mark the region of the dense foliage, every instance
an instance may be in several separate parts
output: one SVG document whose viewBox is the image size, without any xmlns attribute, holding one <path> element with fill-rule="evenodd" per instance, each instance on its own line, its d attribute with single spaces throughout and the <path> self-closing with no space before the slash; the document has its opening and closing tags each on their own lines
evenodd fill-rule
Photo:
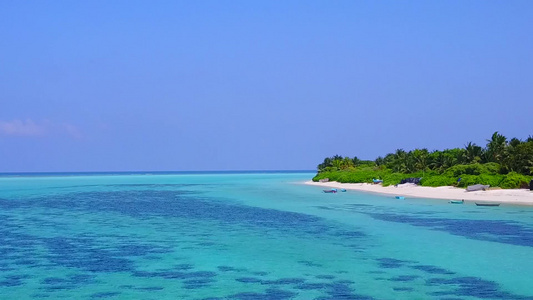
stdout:
<svg viewBox="0 0 533 300">
<path fill-rule="evenodd" d="M 383 185 L 397 184 L 403 179 L 411 177 L 422 177 L 421 185 L 428 186 L 447 186 L 452 185 L 463 187 L 474 184 L 486 184 L 503 188 L 515 188 L 526 187 L 533 176 L 533 136 L 529 136 L 525 141 L 514 138 L 508 141 L 505 136 L 495 132 L 484 148 L 471 142 L 460 148 L 430 151 L 426 149 L 418 149 L 407 151 L 400 149 L 371 161 L 360 160 L 356 157 L 352 158 L 337 155 L 326 158 L 318 167 L 318 173 L 312 180 L 327 178 L 333 181 L 357 183 L 366 182 L 371 183 L 373 179 L 383 179 Z"/>
</svg>

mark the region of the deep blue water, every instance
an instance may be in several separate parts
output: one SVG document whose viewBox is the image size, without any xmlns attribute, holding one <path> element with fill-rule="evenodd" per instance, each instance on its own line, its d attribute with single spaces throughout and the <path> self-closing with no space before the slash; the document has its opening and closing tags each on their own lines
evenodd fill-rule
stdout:
<svg viewBox="0 0 533 300">
<path fill-rule="evenodd" d="M 308 172 L 252 172 L 200 173 L 129 174 L 50 174 L 10 176 L 0 177 L 0 299 L 290 299 L 533 299 L 533 211 L 530 207 L 506 206 L 486 208 L 469 205 L 449 205 L 446 201 L 423 199 L 396 200 L 391 197 L 354 192 L 325 194 L 318 188 L 300 184 L 314 175 Z"/>
</svg>

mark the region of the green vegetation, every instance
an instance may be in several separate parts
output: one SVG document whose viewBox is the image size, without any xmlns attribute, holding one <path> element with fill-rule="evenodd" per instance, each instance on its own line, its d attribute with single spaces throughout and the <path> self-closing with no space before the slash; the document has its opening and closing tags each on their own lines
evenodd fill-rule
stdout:
<svg viewBox="0 0 533 300">
<path fill-rule="evenodd" d="M 323 162 L 317 166 L 318 174 L 313 178 L 314 182 L 324 178 L 344 183 L 372 183 L 372 179 L 382 179 L 384 186 L 398 184 L 403 179 L 415 177 L 422 178 L 420 184 L 424 186 L 451 186 L 465 187 L 475 184 L 481 184 L 504 188 L 525 188 L 533 177 L 533 136 L 529 136 L 525 141 L 514 138 L 509 141 L 496 131 L 488 141 L 485 148 L 470 142 L 463 148 L 446 149 L 441 151 L 437 150 L 430 152 L 426 149 L 417 149 L 406 152 L 402 148 L 372 161 L 359 160 L 357 157 L 351 158 L 337 155 L 325 158 Z"/>
</svg>

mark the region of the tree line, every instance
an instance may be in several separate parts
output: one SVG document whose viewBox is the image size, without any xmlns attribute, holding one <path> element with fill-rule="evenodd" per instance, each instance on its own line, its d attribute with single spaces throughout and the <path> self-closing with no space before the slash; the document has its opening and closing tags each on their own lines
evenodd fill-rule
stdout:
<svg viewBox="0 0 533 300">
<path fill-rule="evenodd" d="M 390 153 L 382 157 L 378 157 L 373 161 L 365 160 L 361 160 L 356 157 L 351 158 L 338 155 L 325 158 L 323 162 L 317 166 L 318 172 L 352 169 L 359 167 L 376 167 L 384 169 L 389 169 L 393 172 L 406 174 L 411 173 L 431 171 L 431 172 L 441 174 L 452 167 L 460 165 L 483 164 L 490 164 L 497 167 L 500 174 L 506 174 L 512 172 L 525 175 L 533 175 L 533 136 L 530 135 L 527 139 L 521 140 L 517 138 L 513 138 L 509 140 L 504 136 L 495 132 L 484 147 L 479 146 L 472 142 L 467 143 L 463 148 L 457 148 L 442 150 L 429 151 L 425 148 L 408 151 L 401 149 L 397 149 L 394 153 Z"/>
</svg>

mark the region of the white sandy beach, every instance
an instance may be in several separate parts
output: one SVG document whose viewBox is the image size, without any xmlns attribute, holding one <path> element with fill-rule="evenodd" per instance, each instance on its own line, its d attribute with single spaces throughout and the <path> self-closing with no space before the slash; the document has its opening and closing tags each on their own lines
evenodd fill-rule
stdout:
<svg viewBox="0 0 533 300">
<path fill-rule="evenodd" d="M 324 189 L 333 188 L 342 189 L 384 194 L 398 196 L 439 199 L 450 200 L 481 201 L 502 203 L 533 206 L 533 192 L 528 189 L 497 189 L 482 191 L 468 192 L 464 189 L 449 186 L 441 187 L 429 187 L 417 186 L 413 184 L 406 184 L 395 186 L 384 187 L 380 184 L 357 183 L 319 182 L 307 181 L 305 184 L 323 187 Z"/>
</svg>

